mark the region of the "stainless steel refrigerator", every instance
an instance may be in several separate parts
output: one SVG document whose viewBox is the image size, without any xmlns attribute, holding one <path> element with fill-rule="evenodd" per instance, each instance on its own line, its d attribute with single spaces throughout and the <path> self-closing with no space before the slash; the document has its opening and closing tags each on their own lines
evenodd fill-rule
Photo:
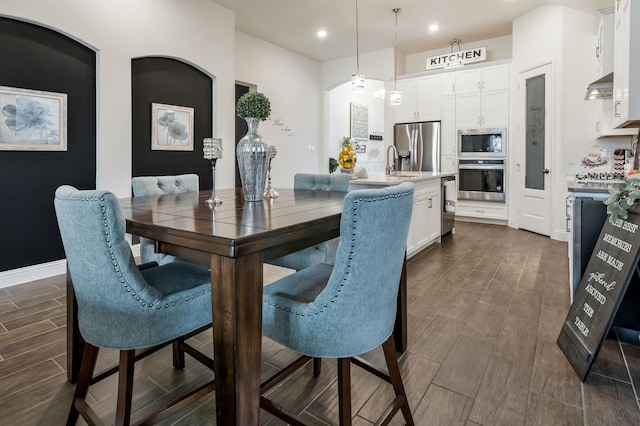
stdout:
<svg viewBox="0 0 640 426">
<path fill-rule="evenodd" d="M 397 150 L 399 158 L 396 164 L 396 171 L 432 171 L 439 172 L 441 163 L 441 149 L 440 145 L 441 125 L 440 121 L 431 121 L 427 122 L 422 122 L 395 124 L 394 129 L 394 144 Z"/>
</svg>

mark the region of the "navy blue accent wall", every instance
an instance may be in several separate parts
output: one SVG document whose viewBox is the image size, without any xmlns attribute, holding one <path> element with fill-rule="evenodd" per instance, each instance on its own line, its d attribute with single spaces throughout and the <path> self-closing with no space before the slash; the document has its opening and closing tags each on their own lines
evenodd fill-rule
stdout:
<svg viewBox="0 0 640 426">
<path fill-rule="evenodd" d="M 95 188 L 96 182 L 96 56 L 93 50 L 64 35 L 50 29 L 21 21 L 0 17 L 0 86 L 5 86 L 67 94 L 67 151 L 10 151 L 0 150 L 0 179 L 2 186 L 0 193 L 0 272 L 61 259 L 65 257 L 57 226 L 53 204 L 54 191 L 60 184 L 70 184 L 82 189 Z M 0 120 L 7 118 L 0 115 Z"/>
</svg>

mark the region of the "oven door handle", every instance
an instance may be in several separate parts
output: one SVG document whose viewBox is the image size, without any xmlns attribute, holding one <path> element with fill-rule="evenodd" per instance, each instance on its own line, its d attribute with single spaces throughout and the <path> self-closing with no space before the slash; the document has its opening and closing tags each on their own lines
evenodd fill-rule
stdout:
<svg viewBox="0 0 640 426">
<path fill-rule="evenodd" d="M 503 165 L 459 165 L 458 167 L 459 169 L 480 170 L 505 170 L 505 166 Z"/>
</svg>

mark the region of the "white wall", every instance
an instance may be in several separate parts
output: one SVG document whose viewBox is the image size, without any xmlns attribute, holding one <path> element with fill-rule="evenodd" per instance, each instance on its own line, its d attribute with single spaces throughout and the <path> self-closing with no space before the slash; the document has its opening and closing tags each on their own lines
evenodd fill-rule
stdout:
<svg viewBox="0 0 640 426">
<path fill-rule="evenodd" d="M 256 85 L 259 92 L 263 92 L 270 100 L 272 109 L 270 119 L 261 123 L 259 130 L 268 143 L 277 147 L 277 154 L 272 163 L 272 185 L 278 187 L 293 187 L 293 174 L 298 172 L 315 173 L 327 170 L 322 157 L 321 120 L 322 91 L 321 86 L 321 63 L 241 32 L 236 32 L 235 62 L 236 80 Z"/>
<path fill-rule="evenodd" d="M 510 59 L 512 56 L 512 36 L 503 36 L 489 39 L 470 42 L 463 41 L 460 46 L 460 50 L 467 50 L 483 46 L 487 46 L 487 61 L 494 61 Z M 411 74 L 426 72 L 426 58 L 451 52 L 451 47 L 447 46 L 442 48 L 406 55 L 403 68 L 398 70 L 398 74 Z M 456 44 L 454 51 L 458 49 Z M 402 66 L 402 61 L 398 64 Z"/>
<path fill-rule="evenodd" d="M 322 63 L 322 86 L 325 91 L 324 95 L 323 128 L 327 129 L 323 135 L 324 146 L 323 161 L 327 161 L 327 168 L 322 170 L 328 170 L 328 158 L 332 157 L 336 158 L 336 138 L 349 135 L 349 127 L 344 125 L 344 119 L 348 120 L 348 116 L 343 111 L 351 100 L 350 87 L 351 76 L 356 70 L 356 57 L 351 57 Z M 384 49 L 379 51 L 360 55 L 360 72 L 367 77 L 367 90 L 363 93 L 355 95 L 353 102 L 370 105 L 380 105 L 373 101 L 373 90 L 378 90 L 378 83 L 383 82 L 387 94 L 393 87 L 394 63 L 394 49 Z M 367 148 L 383 150 L 385 145 L 392 144 L 393 126 L 393 115 L 387 99 L 383 104 L 384 115 L 381 119 L 371 107 L 369 112 L 370 132 L 381 127 L 379 122 L 383 120 L 382 131 L 384 135 L 384 142 L 369 142 Z M 366 161 L 376 162 L 374 156 L 366 155 Z M 356 99 L 366 99 L 368 101 L 360 101 Z"/>
<path fill-rule="evenodd" d="M 377 80 L 366 79 L 366 92 L 352 94 L 350 81 L 342 84 L 329 91 L 328 100 L 328 109 L 330 113 L 330 118 L 325 140 L 325 148 L 327 163 L 322 172 L 328 171 L 328 158 L 332 157 L 337 159 L 342 139 L 350 136 L 350 104 L 354 103 L 367 106 L 368 110 L 368 126 L 369 134 L 376 133 L 384 133 L 385 121 L 384 123 L 385 103 L 388 103 L 388 99 L 375 98 L 373 93 L 384 89 L 384 82 Z M 384 171 L 384 141 L 370 141 L 363 142 L 366 146 L 366 152 L 356 154 L 357 165 L 366 167 L 368 171 Z"/>
<path fill-rule="evenodd" d="M 565 219 L 566 176 L 570 171 L 569 164 L 576 154 L 588 152 L 595 139 L 593 128 L 595 120 L 594 103 L 584 100 L 586 86 L 595 78 L 595 59 L 593 55 L 594 46 L 592 32 L 595 15 L 559 6 L 542 6 L 513 21 L 513 50 L 512 73 L 515 83 L 519 73 L 548 62 L 552 63 L 554 86 L 554 104 L 553 131 L 551 167 L 551 237 L 563 240 L 567 238 Z M 512 130 L 524 124 L 518 121 L 518 108 L 523 108 L 513 93 L 511 105 Z M 511 138 L 517 154 L 521 151 L 524 142 Z M 517 211 L 512 209 L 510 223 L 517 223 Z M 517 206 L 516 194 L 512 191 L 511 206 Z M 511 182 L 516 182 L 515 167 L 512 167 Z"/>
<path fill-rule="evenodd" d="M 214 78 L 214 111 L 212 135 L 228 140 L 234 139 L 234 63 L 228 59 L 234 56 L 234 12 L 208 0 L 190 0 L 188 8 L 179 0 L 113 0 L 106 2 L 71 0 L 44 1 L 38 0 L 0 0 L 0 14 L 28 21 L 60 31 L 97 50 L 97 115 L 97 187 L 110 190 L 120 196 L 130 196 L 131 162 L 131 58 L 147 56 L 161 56 L 177 58 L 196 66 Z M 218 177 L 220 186 L 234 186 L 234 157 L 226 156 L 218 164 Z"/>
</svg>

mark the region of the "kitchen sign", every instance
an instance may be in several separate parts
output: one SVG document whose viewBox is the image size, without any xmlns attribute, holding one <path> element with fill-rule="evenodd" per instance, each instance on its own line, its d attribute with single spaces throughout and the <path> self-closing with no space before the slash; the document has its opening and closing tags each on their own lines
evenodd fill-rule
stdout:
<svg viewBox="0 0 640 426">
<path fill-rule="evenodd" d="M 430 70 L 454 67 L 473 63 L 486 61 L 486 46 L 481 47 L 463 51 L 453 52 L 447 54 L 430 57 L 426 59 L 426 70 Z"/>
<path fill-rule="evenodd" d="M 619 219 L 612 223 L 606 220 L 574 298 L 557 341 L 558 345 L 580 378 L 584 382 L 593 364 L 612 325 L 630 282 L 634 277 L 640 255 L 640 208 L 636 204 L 629 210 L 627 219 Z"/>
</svg>

